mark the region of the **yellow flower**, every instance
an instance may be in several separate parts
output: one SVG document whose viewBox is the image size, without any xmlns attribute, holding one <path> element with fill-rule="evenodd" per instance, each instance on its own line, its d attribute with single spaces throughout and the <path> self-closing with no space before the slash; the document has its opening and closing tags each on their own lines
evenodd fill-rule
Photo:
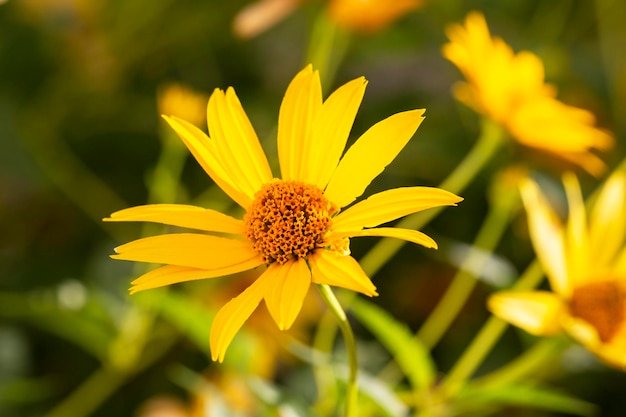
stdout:
<svg viewBox="0 0 626 417">
<path fill-rule="evenodd" d="M 327 5 L 325 6 L 330 17 L 338 26 L 354 31 L 368 33 L 382 30 L 398 19 L 423 5 L 423 0 L 326 0 Z M 244 38 L 251 38 L 273 26 L 303 4 L 307 0 L 259 0 L 248 5 L 238 13 L 233 22 L 233 29 L 236 34 Z"/>
<path fill-rule="evenodd" d="M 198 93 L 183 85 L 176 83 L 170 83 L 159 88 L 157 98 L 158 109 L 161 114 L 173 114 L 186 120 L 193 124 L 201 124 L 206 122 L 206 104 L 208 97 L 203 94 Z"/>
<path fill-rule="evenodd" d="M 392 1 L 384 0 L 329 0 L 328 10 L 331 17 L 339 26 L 349 29 L 361 32 L 373 32 L 380 31 L 396 20 L 421 6 L 423 2 L 422 0 L 396 0 Z"/>
<path fill-rule="evenodd" d="M 282 180 L 273 176 L 256 134 L 232 88 L 223 91 L 216 89 L 209 99 L 207 113 L 209 136 L 193 125 L 176 117 L 165 117 L 209 176 L 246 212 L 241 220 L 213 210 L 189 205 L 162 204 L 134 207 L 113 213 L 107 221 L 149 221 L 198 230 L 204 233 L 176 233 L 140 239 L 116 248 L 115 259 L 166 264 L 134 280 L 131 293 L 181 282 L 228 275 L 267 265 L 262 274 L 244 291 L 221 308 L 214 319 L 210 339 L 213 359 L 223 360 L 226 349 L 239 329 L 263 299 L 280 330 L 289 329 L 298 314 L 311 283 L 332 285 L 360 292 L 369 296 L 376 295 L 376 289 L 354 258 L 349 255 L 349 238 L 360 236 L 383 236 L 399 238 L 433 248 L 437 245 L 431 238 L 419 231 L 378 226 L 411 213 L 438 206 L 454 205 L 462 199 L 446 191 L 428 187 L 406 187 L 383 191 L 352 205 L 374 178 L 380 174 L 402 149 L 422 122 L 424 110 L 405 111 L 391 116 L 372 126 L 341 157 L 367 83 L 362 76 L 345 84 L 323 102 L 319 74 L 309 65 L 294 78 L 288 87 L 279 111 L 277 142 Z"/>
<path fill-rule="evenodd" d="M 603 162 L 592 153 L 592 149 L 604 150 L 611 147 L 613 142 L 610 135 L 594 126 L 595 118 L 591 112 L 562 103 L 556 99 L 556 88 L 544 82 L 544 67 L 540 58 L 529 52 L 523 51 L 516 54 L 502 39 L 491 36 L 483 15 L 474 11 L 467 16 L 464 26 L 452 24 L 446 31 L 451 42 L 443 46 L 443 55 L 457 66 L 467 81 L 455 85 L 454 93 L 459 100 L 477 112 L 485 115 L 505 127 L 520 144 L 545 151 L 578 165 L 594 175 L 601 173 L 604 168 Z"/>
<path fill-rule="evenodd" d="M 566 175 L 564 179 L 569 205 L 569 217 L 567 224 L 563 225 L 535 183 L 527 179 L 522 186 L 522 199 L 527 210 L 530 233 L 537 256 L 544 268 L 553 291 L 501 292 L 494 295 L 489 299 L 489 308 L 497 316 L 536 335 L 549 335 L 565 331 L 607 363 L 624 368 L 626 364 L 626 175 L 619 173 L 612 176 L 603 187 L 588 218 L 577 180 L 574 175 Z"/>
</svg>

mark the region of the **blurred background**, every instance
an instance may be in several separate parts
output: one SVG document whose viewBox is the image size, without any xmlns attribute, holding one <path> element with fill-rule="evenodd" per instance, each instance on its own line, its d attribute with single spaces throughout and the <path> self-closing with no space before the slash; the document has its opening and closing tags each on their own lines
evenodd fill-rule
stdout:
<svg viewBox="0 0 626 417">
<path fill-rule="evenodd" d="M 196 102 L 185 97 L 193 92 L 202 103 L 197 125 L 206 129 L 202 117 L 207 96 L 216 88 L 234 87 L 276 168 L 275 131 L 280 100 L 289 81 L 305 64 L 315 22 L 326 6 L 323 1 L 307 0 L 255 37 L 234 33 L 233 19 L 249 2 L 238 0 L 0 0 L 0 417 L 35 417 L 114 416 L 167 417 L 222 415 L 281 415 L 272 406 L 280 396 L 297 410 L 312 401 L 315 392 L 311 367 L 296 354 L 298 343 L 309 344 L 322 307 L 315 291 L 293 330 L 281 335 L 261 307 L 230 349 L 224 365 L 211 363 L 207 347 L 212 314 L 255 276 L 180 284 L 168 291 L 128 296 L 129 282 L 141 273 L 140 266 L 108 259 L 115 246 L 161 229 L 130 223 L 106 224 L 100 220 L 118 209 L 151 202 L 195 204 L 228 211 L 236 209 L 162 123 L 161 112 L 190 118 Z M 483 10 L 493 34 L 503 37 L 515 50 L 531 50 L 544 60 L 547 81 L 557 85 L 561 101 L 593 111 L 600 126 L 614 133 L 617 147 L 602 157 L 611 168 L 623 158 L 626 127 L 626 4 L 618 0 L 490 1 L 430 0 L 381 31 L 352 34 L 326 93 L 357 76 L 365 76 L 370 82 L 353 130 L 353 139 L 374 123 L 394 113 L 413 108 L 427 108 L 426 120 L 401 154 L 369 188 L 368 193 L 403 185 L 438 185 L 471 148 L 480 129 L 477 116 L 454 100 L 450 88 L 462 76 L 441 54 L 447 24 L 462 21 L 469 10 Z M 461 195 L 466 199 L 459 207 L 446 209 L 423 230 L 440 243 L 439 252 L 407 245 L 373 279 L 381 295 L 372 300 L 415 331 L 446 288 L 458 264 L 458 252 L 472 242 L 485 216 L 496 172 L 521 160 L 520 150 L 512 146 L 501 153 Z M 488 316 L 484 299 L 496 287 L 509 285 L 534 258 L 522 210 L 514 217 L 496 253 L 496 263 L 433 354 L 441 372 L 448 370 Z M 603 366 L 581 349 L 571 349 L 564 358 L 567 363 L 550 377 L 551 385 L 600 406 L 606 416 L 624 416 L 626 374 Z M 485 372 L 518 355 L 530 337 L 510 328 L 479 372 Z M 376 365 L 389 358 L 357 324 L 362 361 Z M 560 173 L 553 162 L 526 156 L 525 163 L 540 171 L 546 183 L 558 188 Z M 352 253 L 359 260 L 377 240 L 364 238 L 352 240 Z M 561 415 L 511 407 L 500 414 L 510 416 Z M 585 193 L 597 186 L 597 180 L 579 171 Z"/>
</svg>

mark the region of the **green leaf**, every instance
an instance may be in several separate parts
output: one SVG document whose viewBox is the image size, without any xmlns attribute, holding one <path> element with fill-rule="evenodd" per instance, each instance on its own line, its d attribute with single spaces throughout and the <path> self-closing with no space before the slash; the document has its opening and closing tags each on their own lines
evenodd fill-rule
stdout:
<svg viewBox="0 0 626 417">
<path fill-rule="evenodd" d="M 413 387 L 417 389 L 423 389 L 432 385 L 436 376 L 436 368 L 433 360 L 427 348 L 415 338 L 410 329 L 404 324 L 398 321 L 385 311 L 369 301 L 356 297 L 350 306 L 350 311 L 378 340 L 393 356 Z"/>
<path fill-rule="evenodd" d="M 463 390 L 457 398 L 453 407 L 458 415 L 477 409 L 510 406 L 525 407 L 559 412 L 582 416 L 594 416 L 598 410 L 595 405 L 549 387 L 531 384 L 512 384 L 499 387 L 491 385 L 483 387 L 474 387 L 470 386 Z"/>
</svg>

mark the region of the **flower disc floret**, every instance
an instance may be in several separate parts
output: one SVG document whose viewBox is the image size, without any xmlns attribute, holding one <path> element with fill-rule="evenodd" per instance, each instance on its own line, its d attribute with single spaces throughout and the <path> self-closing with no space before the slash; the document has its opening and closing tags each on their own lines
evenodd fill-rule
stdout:
<svg viewBox="0 0 626 417">
<path fill-rule="evenodd" d="M 591 282 L 575 288 L 569 303 L 569 305 L 572 316 L 580 318 L 592 325 L 596 330 L 601 341 L 605 343 L 610 342 L 613 338 L 621 329 L 625 318 L 626 294 L 624 290 L 617 282 L 611 281 L 602 281 L 600 282 Z"/>
<path fill-rule="evenodd" d="M 251 241 L 254 249 L 261 254 L 267 263 L 277 262 L 281 264 L 301 258 L 305 258 L 317 248 L 323 246 L 324 236 L 330 227 L 332 214 L 336 212 L 337 208 L 325 198 L 322 190 L 315 186 L 296 181 L 279 180 L 264 185 L 255 195 L 254 200 L 244 217 L 244 236 Z"/>
</svg>

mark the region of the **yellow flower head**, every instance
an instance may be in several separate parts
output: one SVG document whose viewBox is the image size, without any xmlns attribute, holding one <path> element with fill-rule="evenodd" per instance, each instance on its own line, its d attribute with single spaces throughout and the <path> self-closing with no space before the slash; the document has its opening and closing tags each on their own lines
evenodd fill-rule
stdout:
<svg viewBox="0 0 626 417">
<path fill-rule="evenodd" d="M 590 151 L 594 149 L 603 150 L 612 146 L 612 137 L 594 126 L 595 117 L 588 111 L 565 104 L 556 99 L 556 88 L 544 82 L 544 67 L 540 58 L 529 52 L 523 51 L 516 54 L 502 39 L 491 36 L 483 15 L 473 11 L 467 17 L 464 25 L 451 25 L 446 32 L 451 42 L 443 46 L 443 55 L 458 67 L 467 81 L 456 85 L 454 91 L 456 97 L 467 106 L 503 125 L 520 144 L 548 152 L 580 166 L 592 174 L 597 175 L 605 168 L 603 162 Z"/>
<path fill-rule="evenodd" d="M 176 83 L 171 83 L 161 87 L 158 92 L 158 109 L 161 114 L 173 114 L 186 120 L 193 124 L 201 124 L 206 122 L 206 103 L 208 96 L 198 93 L 183 85 Z"/>
<path fill-rule="evenodd" d="M 327 10 L 330 17 L 336 25 L 354 31 L 367 33 L 376 32 L 384 29 L 398 19 L 423 5 L 423 0 L 325 0 Z M 233 29 L 236 34 L 244 38 L 250 38 L 255 36 L 275 25 L 308 0 L 258 0 L 243 8 L 235 17 L 233 24 Z"/>
<path fill-rule="evenodd" d="M 422 5 L 422 0 L 395 0 L 391 1 L 385 0 L 329 0 L 329 5 L 328 7 L 331 18 L 340 26 L 353 30 L 366 33 L 380 31 L 392 23 L 399 18 L 413 11 Z"/>
<path fill-rule="evenodd" d="M 522 199 L 527 210 L 530 233 L 537 256 L 544 268 L 553 291 L 501 292 L 492 296 L 489 301 L 489 307 L 495 315 L 536 335 L 548 335 L 565 331 L 609 364 L 622 368 L 626 366 L 626 174 L 619 173 L 612 176 L 603 187 L 588 218 L 578 183 L 574 175 L 566 175 L 564 179 L 569 205 L 569 220 L 563 225 L 535 183 L 527 179 L 522 186 Z"/>
<path fill-rule="evenodd" d="M 210 209 L 186 205 L 162 204 L 134 207 L 113 213 L 107 221 L 149 221 L 198 230 L 200 233 L 176 233 L 139 239 L 116 248 L 115 259 L 166 264 L 134 280 L 130 293 L 186 281 L 223 276 L 263 266 L 268 266 L 249 287 L 221 308 L 214 319 L 210 339 L 213 359 L 221 361 L 231 340 L 263 299 L 280 330 L 289 329 L 298 314 L 311 283 L 332 285 L 360 292 L 369 296 L 376 295 L 376 289 L 354 258 L 349 255 L 349 238 L 360 236 L 382 236 L 399 238 L 433 248 L 437 245 L 432 239 L 419 231 L 378 226 L 411 213 L 438 206 L 454 205 L 463 199 L 444 190 L 426 187 L 406 187 L 384 191 L 352 204 L 405 146 L 423 120 L 424 110 L 405 111 L 391 116 L 372 126 L 343 154 L 351 128 L 365 91 L 366 82 L 363 76 L 345 84 L 323 101 L 319 74 L 309 66 L 296 75 L 287 89 L 279 111 L 277 140 L 281 179 L 274 177 L 256 134 L 233 89 L 216 89 L 209 99 L 207 113 L 209 136 L 193 125 L 176 117 L 165 117 L 209 176 L 246 211 L 241 220 Z"/>
</svg>

